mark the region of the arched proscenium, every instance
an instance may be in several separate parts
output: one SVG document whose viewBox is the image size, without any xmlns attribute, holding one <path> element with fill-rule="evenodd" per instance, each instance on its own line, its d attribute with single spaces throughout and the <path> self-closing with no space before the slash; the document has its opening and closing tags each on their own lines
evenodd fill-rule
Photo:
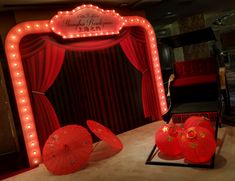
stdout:
<svg viewBox="0 0 235 181">
<path fill-rule="evenodd" d="M 6 38 L 5 45 L 6 55 L 11 77 L 18 110 L 26 147 L 29 162 L 31 167 L 39 165 L 42 161 L 41 152 L 39 145 L 37 132 L 36 132 L 34 116 L 32 110 L 24 73 L 22 63 L 19 47 L 20 40 L 25 36 L 31 34 L 35 34 L 53 32 L 57 31 L 57 34 L 62 34 L 60 31 L 55 30 L 53 27 L 53 23 L 54 19 L 50 20 L 31 21 L 18 24 L 10 30 Z M 131 17 L 127 16 L 126 17 L 122 17 L 113 10 L 102 10 L 96 6 L 90 5 L 82 5 L 73 10 L 72 13 L 79 11 L 80 9 L 91 8 L 99 12 L 108 14 L 109 16 L 113 16 L 114 19 L 117 18 L 117 23 L 115 24 L 120 27 L 116 27 L 115 31 L 110 31 L 110 29 L 106 31 L 85 33 L 78 33 L 76 34 L 72 33 L 68 35 L 65 34 L 61 35 L 65 38 L 75 38 L 84 37 L 103 36 L 107 35 L 118 34 L 120 30 L 124 27 L 135 26 L 139 26 L 145 29 L 147 33 L 148 41 L 148 46 L 150 50 L 152 75 L 156 84 L 155 83 L 154 90 L 159 94 L 159 100 L 155 100 L 160 103 L 161 107 L 161 113 L 163 114 L 167 111 L 167 107 L 163 84 L 158 54 L 155 34 L 153 29 L 149 22 L 144 18 L 135 16 Z M 60 12 L 57 14 L 65 14 L 67 15 L 71 13 L 67 11 L 68 12 Z M 59 16 L 56 15 L 54 18 Z"/>
</svg>

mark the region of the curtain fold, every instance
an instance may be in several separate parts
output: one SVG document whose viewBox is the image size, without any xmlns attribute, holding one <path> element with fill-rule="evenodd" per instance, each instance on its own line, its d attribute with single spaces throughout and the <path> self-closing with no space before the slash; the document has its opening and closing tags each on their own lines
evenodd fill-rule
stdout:
<svg viewBox="0 0 235 181">
<path fill-rule="evenodd" d="M 88 39 L 79 39 L 79 43 L 69 40 L 57 40 L 54 36 L 42 35 L 31 35 L 26 37 L 21 41 L 20 48 L 26 77 L 31 98 L 39 140 L 40 146 L 42 148 L 47 138 L 52 132 L 60 127 L 58 118 L 64 118 L 60 120 L 64 125 L 64 119 L 68 118 L 67 123 L 77 121 L 72 119 L 79 119 L 85 121 L 85 119 L 98 119 L 103 121 L 103 124 L 108 126 L 116 133 L 120 133 L 134 128 L 147 123 L 149 119 L 144 119 L 151 117 L 153 121 L 161 118 L 160 107 L 158 102 L 156 102 L 152 79 L 149 64 L 150 60 L 146 45 L 146 36 L 144 31 L 140 28 L 135 27 L 124 30 L 117 36 L 105 37 L 105 39 L 96 39 L 85 41 Z M 57 90 L 49 88 L 58 80 L 62 80 L 56 76 L 64 74 L 63 81 L 71 83 L 74 88 L 68 90 L 58 83 Z M 53 102 L 54 108 L 49 100 L 44 94 L 49 92 L 53 92 L 58 96 L 56 105 Z M 141 85 L 139 85 L 138 80 L 132 81 L 126 77 L 135 77 L 133 71 L 142 72 Z M 60 98 L 65 96 L 65 94 L 74 95 L 79 92 L 81 93 L 79 98 L 71 97 L 62 101 Z M 142 99 L 138 98 L 139 92 L 133 92 L 129 90 L 137 90 L 141 86 L 140 92 Z M 79 118 L 74 115 L 78 113 L 83 115 Z M 82 102 L 78 108 L 75 106 L 78 102 Z M 129 63 L 134 70 L 127 68 Z M 69 77 L 67 75 L 72 71 L 73 75 Z M 74 84 L 77 80 L 80 86 Z M 60 72 L 63 63 L 64 69 Z M 66 105 L 62 108 L 58 105 Z M 129 123 L 123 121 L 129 119 Z M 120 124 L 120 120 L 125 122 Z"/>
<path fill-rule="evenodd" d="M 144 118 L 141 96 L 141 73 L 129 62 L 119 44 L 115 46 L 101 50 L 87 51 L 66 51 L 64 63 L 60 73 L 56 81 L 46 94 L 54 105 L 59 118 L 62 122 L 62 125 L 71 124 L 79 124 L 86 127 L 86 119 L 95 119 L 111 129 L 114 133 L 118 134 L 148 123 L 149 123 L 149 120 Z M 70 107 L 69 111 L 66 107 Z M 63 98 L 63 101 L 58 100 Z M 60 89 L 62 91 L 55 91 Z"/>
<path fill-rule="evenodd" d="M 142 29 L 135 27 L 134 31 L 131 31 L 130 35 L 128 36 L 120 42 L 122 49 L 125 53 L 131 63 L 132 63 L 134 67 L 142 73 L 142 98 L 144 113 L 146 117 L 151 117 L 153 121 L 154 120 L 158 120 L 161 119 L 160 105 L 156 102 L 152 79 L 151 78 L 151 74 L 149 64 L 150 59 L 146 46 L 146 38 L 145 33 Z"/>
<path fill-rule="evenodd" d="M 64 49 L 55 46 L 42 40 L 36 41 L 33 37 L 30 44 L 28 38 L 26 42 L 28 44 L 21 44 L 21 51 L 24 69 L 28 84 L 29 89 L 32 93 L 31 97 L 32 101 L 32 105 L 34 113 L 35 118 L 35 122 L 38 134 L 40 147 L 43 148 L 44 144 L 48 137 L 52 132 L 60 127 L 58 119 L 53 107 L 48 99 L 44 94 L 51 85 L 52 85 L 60 71 L 64 58 Z M 38 51 L 34 51 L 32 55 L 31 50 L 29 46 L 36 46 Z"/>
</svg>

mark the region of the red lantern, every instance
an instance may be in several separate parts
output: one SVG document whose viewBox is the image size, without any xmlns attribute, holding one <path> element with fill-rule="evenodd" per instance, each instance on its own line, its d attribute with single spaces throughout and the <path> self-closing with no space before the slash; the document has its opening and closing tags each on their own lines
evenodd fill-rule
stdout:
<svg viewBox="0 0 235 181">
<path fill-rule="evenodd" d="M 177 136 L 178 138 L 178 134 L 182 129 L 182 128 L 174 124 L 164 124 L 158 129 L 155 135 L 155 141 L 157 146 L 161 152 L 167 155 L 171 156 L 175 156 L 181 153 L 181 148 L 178 141 Z"/>
<path fill-rule="evenodd" d="M 209 119 L 205 117 L 196 116 L 192 116 L 190 117 L 186 120 L 184 124 L 184 128 L 187 129 L 191 127 L 195 127 L 199 126 L 207 129 L 211 132 L 212 135 L 214 135 L 214 129 Z"/>
<path fill-rule="evenodd" d="M 204 163 L 210 160 L 214 153 L 215 153 L 216 147 L 216 143 L 214 137 L 206 128 L 201 127 L 197 126 L 199 127 L 192 127 L 185 130 L 179 138 L 179 142 L 182 150 L 183 156 L 184 154 L 185 159 L 193 163 Z"/>
</svg>

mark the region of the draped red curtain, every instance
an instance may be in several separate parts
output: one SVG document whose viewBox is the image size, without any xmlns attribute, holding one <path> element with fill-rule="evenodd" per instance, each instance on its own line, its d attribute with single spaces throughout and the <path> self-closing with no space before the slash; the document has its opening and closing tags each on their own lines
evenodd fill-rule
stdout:
<svg viewBox="0 0 235 181">
<path fill-rule="evenodd" d="M 64 63 L 60 73 L 57 78 L 52 87 L 48 90 L 46 94 L 53 104 L 58 116 L 62 123 L 62 125 L 71 124 L 78 124 L 86 126 L 86 119 L 93 119 L 98 121 L 112 130 L 116 134 L 121 133 L 145 124 L 149 123 L 149 119 L 145 119 L 141 98 L 141 73 L 130 63 L 119 45 L 116 45 L 111 47 L 100 50 L 86 51 L 66 51 Z"/>
<path fill-rule="evenodd" d="M 27 79 L 29 89 L 32 93 L 31 98 L 41 149 L 48 137 L 54 130 L 60 127 L 60 125 L 56 114 L 63 114 L 63 110 L 59 109 L 57 104 L 54 104 L 56 112 L 45 94 L 57 78 L 62 66 L 66 51 L 66 62 L 71 60 L 71 65 L 66 65 L 68 70 L 74 69 L 75 74 L 69 79 L 65 77 L 68 82 L 72 83 L 76 88 L 69 90 L 71 92 L 83 92 L 84 96 L 86 90 L 89 94 L 87 97 L 88 101 L 81 97 L 77 100 L 72 97 L 72 101 L 79 101 L 83 100 L 82 106 L 78 109 L 70 105 L 71 102 L 60 102 L 61 105 L 65 104 L 64 110 L 72 109 L 75 114 L 82 113 L 87 115 L 79 118 L 84 119 L 92 118 L 101 120 L 114 130 L 114 132 L 119 133 L 147 123 L 145 118 L 151 117 L 152 120 L 157 120 L 161 118 L 160 107 L 158 102 L 156 102 L 153 86 L 149 64 L 150 60 L 149 53 L 146 47 L 146 36 L 144 31 L 140 28 L 135 27 L 124 30 L 117 36 L 113 36 L 102 38 L 96 38 L 92 40 L 82 39 L 78 41 L 64 40 L 58 40 L 57 36 L 37 35 L 31 35 L 26 37 L 21 41 L 20 48 L 25 72 Z M 138 71 L 142 73 L 142 83 L 141 88 L 142 100 L 136 99 L 137 94 L 127 90 L 130 89 L 135 90 L 137 83 L 131 82 L 126 78 L 131 76 L 130 70 L 124 69 L 122 73 L 112 74 L 112 72 L 117 72 L 119 66 L 110 66 L 115 62 L 122 62 L 124 59 L 129 61 Z M 75 77 L 81 77 L 78 81 L 87 83 L 76 87 L 75 82 Z M 119 120 L 137 120 L 127 123 L 119 124 Z M 87 63 L 92 61 L 90 69 L 86 69 L 82 66 L 88 67 Z M 142 120 L 136 118 L 142 116 L 140 112 L 144 112 L 144 116 Z M 73 66 L 77 63 L 81 65 L 79 70 L 74 68 L 79 66 Z M 117 80 L 117 85 L 114 85 L 113 80 Z M 103 94 L 104 89 L 107 89 L 107 94 Z M 125 92 L 118 97 L 118 92 Z M 141 109 L 134 107 L 141 104 Z M 90 74 L 94 76 L 93 79 L 89 79 Z M 125 103 L 120 100 L 130 100 Z M 65 116 L 70 117 L 71 113 Z M 99 69 L 94 69 L 97 65 Z"/>
<path fill-rule="evenodd" d="M 28 86 L 32 94 L 31 93 L 33 111 L 34 111 L 35 122 L 39 136 L 39 143 L 41 148 L 42 148 L 49 135 L 55 130 L 59 128 L 60 126 L 57 116 L 50 102 L 44 94 L 47 90 L 52 84 L 60 71 L 64 58 L 64 49 L 55 46 L 40 39 L 33 37 L 27 37 L 27 41 L 23 41 L 21 44 L 21 51 L 23 63 L 24 68 L 28 83 Z M 31 47 L 35 47 L 35 49 L 31 51 Z"/>
<path fill-rule="evenodd" d="M 144 111 L 144 113 L 146 117 L 150 117 L 154 120 L 158 120 L 161 119 L 161 114 L 160 107 L 159 103 L 156 102 L 155 96 L 157 96 L 154 92 L 153 83 L 151 78 L 151 74 L 149 64 L 150 57 L 148 55 L 146 44 L 146 36 L 144 31 L 140 28 L 135 27 L 134 31 L 131 31 L 129 35 L 124 39 L 120 42 L 122 49 L 125 53 L 129 60 L 137 70 L 139 70 L 142 74 L 142 99 Z"/>
</svg>

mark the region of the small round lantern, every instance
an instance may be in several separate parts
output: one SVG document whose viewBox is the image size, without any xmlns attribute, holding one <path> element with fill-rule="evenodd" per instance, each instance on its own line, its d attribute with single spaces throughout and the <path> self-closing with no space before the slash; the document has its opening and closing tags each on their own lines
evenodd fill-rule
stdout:
<svg viewBox="0 0 235 181">
<path fill-rule="evenodd" d="M 213 136 L 214 134 L 214 129 L 209 119 L 205 117 L 196 116 L 192 116 L 187 119 L 186 120 L 184 124 L 184 128 L 187 129 L 191 127 L 195 127 L 199 126 L 207 129 L 210 131 Z"/>
<path fill-rule="evenodd" d="M 164 124 L 158 129 L 155 135 L 155 141 L 157 146 L 161 152 L 167 155 L 171 156 L 175 156 L 181 153 L 181 148 L 178 141 L 177 137 L 178 137 L 179 132 L 181 132 L 182 128 L 174 124 Z"/>
<path fill-rule="evenodd" d="M 185 130 L 179 138 L 179 142 L 182 150 L 183 156 L 184 154 L 185 159 L 193 163 L 204 163 L 210 160 L 214 153 L 215 153 L 216 147 L 216 143 L 214 137 L 206 128 L 201 127 L 197 126 L 199 127 L 192 127 Z"/>
</svg>

